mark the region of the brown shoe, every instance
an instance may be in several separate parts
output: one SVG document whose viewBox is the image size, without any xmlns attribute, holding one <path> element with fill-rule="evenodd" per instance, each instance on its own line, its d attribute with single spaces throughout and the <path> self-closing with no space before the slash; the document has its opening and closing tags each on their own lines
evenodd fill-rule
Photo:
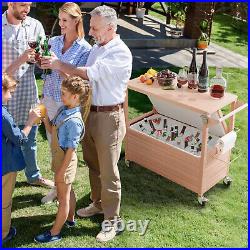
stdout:
<svg viewBox="0 0 250 250">
<path fill-rule="evenodd" d="M 39 186 L 45 187 L 48 188 L 53 188 L 54 186 L 54 182 L 50 180 L 49 180 L 41 177 L 39 178 L 35 181 L 33 182 L 29 182 L 30 185 Z"/>
</svg>

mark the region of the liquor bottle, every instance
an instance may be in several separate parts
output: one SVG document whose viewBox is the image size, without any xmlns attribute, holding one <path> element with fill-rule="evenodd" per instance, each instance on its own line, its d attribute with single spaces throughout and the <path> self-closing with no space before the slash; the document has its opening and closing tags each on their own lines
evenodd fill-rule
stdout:
<svg viewBox="0 0 250 250">
<path fill-rule="evenodd" d="M 216 76 L 212 78 L 211 77 L 210 84 L 210 95 L 214 98 L 218 99 L 223 97 L 224 95 L 225 90 L 227 86 L 227 84 L 226 80 L 222 75 L 223 69 L 219 67 L 216 67 Z"/>
<path fill-rule="evenodd" d="M 174 130 L 175 134 L 175 140 L 177 138 L 179 133 L 178 130 L 178 126 L 175 126 Z"/>
<path fill-rule="evenodd" d="M 156 130 L 152 121 L 153 120 L 149 120 L 149 124 L 152 130 L 151 133 L 153 134 Z"/>
<path fill-rule="evenodd" d="M 42 56 L 51 56 L 50 49 L 49 51 L 49 46 L 48 42 L 49 38 L 47 35 L 44 41 L 43 47 L 43 51 Z M 50 74 L 52 73 L 51 69 L 45 69 L 44 72 L 45 75 Z"/>
<path fill-rule="evenodd" d="M 181 136 L 183 136 L 185 132 L 186 128 L 185 124 L 182 128 L 180 135 Z"/>
<path fill-rule="evenodd" d="M 164 119 L 163 128 L 163 130 L 167 130 L 167 126 L 168 128 L 167 123 L 167 119 Z"/>
<path fill-rule="evenodd" d="M 194 138 L 197 142 L 198 137 L 199 139 L 200 133 L 198 130 L 196 134 L 194 137 Z"/>
<path fill-rule="evenodd" d="M 193 54 L 191 63 L 189 68 L 188 77 L 188 88 L 191 89 L 196 89 L 197 87 L 197 81 L 198 83 L 197 74 L 198 72 L 196 62 L 196 48 L 193 48 Z"/>
<path fill-rule="evenodd" d="M 186 128 L 185 124 L 182 128 L 180 133 L 176 140 L 177 141 L 177 145 L 181 145 L 181 142 L 185 143 L 184 142 L 184 136 L 183 138 Z"/>
<path fill-rule="evenodd" d="M 193 48 L 193 52 L 192 59 L 189 69 L 189 73 L 196 73 L 197 74 L 198 73 L 196 63 L 196 48 Z"/>
<path fill-rule="evenodd" d="M 208 91 L 208 84 L 209 78 L 208 80 L 209 73 L 207 63 L 207 51 L 203 51 L 203 61 L 201 67 L 199 71 L 198 84 L 198 92 L 203 93 Z"/>
<path fill-rule="evenodd" d="M 171 132 L 170 130 L 171 136 L 171 141 L 174 141 L 175 139 L 175 134 L 174 127 L 171 127 Z"/>
<path fill-rule="evenodd" d="M 37 45 L 35 49 L 35 59 L 40 65 L 40 45 L 42 37 L 40 36 L 38 36 L 37 41 Z"/>
<path fill-rule="evenodd" d="M 194 137 L 194 135 L 192 134 L 188 135 L 190 136 L 186 136 L 184 140 L 185 144 L 184 148 L 187 148 L 188 146 L 192 141 Z"/>
</svg>

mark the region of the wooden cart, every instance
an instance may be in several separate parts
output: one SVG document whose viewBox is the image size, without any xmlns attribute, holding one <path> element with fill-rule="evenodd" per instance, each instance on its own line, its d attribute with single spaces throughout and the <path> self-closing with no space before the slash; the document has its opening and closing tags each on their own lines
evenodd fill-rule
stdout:
<svg viewBox="0 0 250 250">
<path fill-rule="evenodd" d="M 228 176 L 231 150 L 223 154 L 218 154 L 216 148 L 208 148 L 207 143 L 209 133 L 222 137 L 234 129 L 235 118 L 235 114 L 246 107 L 248 105 L 239 102 L 236 95 L 226 92 L 224 97 L 218 100 L 212 99 L 209 93 L 198 93 L 197 90 L 189 90 L 186 86 L 182 89 L 170 90 L 163 90 L 158 84 L 148 85 L 139 82 L 138 78 L 129 81 L 128 88 L 143 94 L 147 95 L 153 105 L 153 110 L 141 116 L 131 120 L 128 119 L 128 97 L 125 104 L 125 111 L 127 131 L 125 141 L 125 158 L 127 165 L 131 161 L 136 163 L 198 194 L 198 200 L 201 205 L 205 205 L 208 200 L 203 194 L 216 184 L 223 179 L 226 185 L 230 185 L 231 181 L 230 177 Z M 200 156 L 194 155 L 179 149 L 142 133 L 130 127 L 139 121 L 156 113 L 166 116 L 190 125 L 201 130 L 202 146 Z M 230 111 L 227 115 L 223 116 L 221 109 L 230 104 Z M 224 121 L 229 118 L 228 126 Z"/>
</svg>

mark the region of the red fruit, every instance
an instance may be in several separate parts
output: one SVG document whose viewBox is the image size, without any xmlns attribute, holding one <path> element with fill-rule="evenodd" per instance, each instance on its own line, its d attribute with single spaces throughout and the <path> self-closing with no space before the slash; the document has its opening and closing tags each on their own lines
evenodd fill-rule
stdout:
<svg viewBox="0 0 250 250">
<path fill-rule="evenodd" d="M 143 83 L 147 80 L 145 75 L 141 75 L 140 78 L 139 78 L 142 83 Z"/>
</svg>

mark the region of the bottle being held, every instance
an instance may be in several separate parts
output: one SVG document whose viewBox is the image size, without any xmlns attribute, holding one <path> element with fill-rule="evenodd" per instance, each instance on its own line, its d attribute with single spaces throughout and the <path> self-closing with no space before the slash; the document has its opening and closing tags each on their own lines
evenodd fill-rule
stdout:
<svg viewBox="0 0 250 250">
<path fill-rule="evenodd" d="M 218 99 L 223 97 L 224 95 L 225 90 L 227 86 L 227 82 L 225 78 L 222 75 L 223 69 L 220 67 L 216 67 L 216 76 L 212 77 L 210 81 L 210 94 L 213 98 Z"/>
<path fill-rule="evenodd" d="M 49 57 L 51 56 L 50 47 L 48 42 L 49 40 L 49 36 L 46 36 L 46 39 L 44 40 L 43 47 L 42 45 L 43 51 L 42 56 L 44 57 L 49 56 Z M 50 74 L 52 73 L 51 69 L 45 69 L 44 72 L 45 76 L 46 74 Z"/>
<path fill-rule="evenodd" d="M 36 52 L 35 57 L 36 63 L 37 61 L 39 65 L 40 63 L 40 45 L 42 37 L 39 35 L 37 39 L 37 45 L 35 49 L 35 54 Z"/>
<path fill-rule="evenodd" d="M 197 74 L 198 72 L 196 62 L 196 48 L 193 48 L 193 52 L 192 59 L 189 69 L 188 76 L 188 88 L 191 89 L 196 89 L 197 87 Z"/>
<path fill-rule="evenodd" d="M 203 93 L 207 92 L 208 90 L 209 74 L 207 63 L 207 50 L 203 51 L 203 61 L 199 72 L 198 83 L 198 92 Z"/>
</svg>

